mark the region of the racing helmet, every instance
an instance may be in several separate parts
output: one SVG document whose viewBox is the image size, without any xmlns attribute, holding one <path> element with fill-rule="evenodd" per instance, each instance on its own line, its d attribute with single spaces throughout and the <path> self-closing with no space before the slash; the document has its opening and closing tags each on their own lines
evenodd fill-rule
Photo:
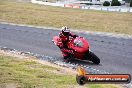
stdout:
<svg viewBox="0 0 132 88">
<path fill-rule="evenodd" d="M 64 36 L 68 36 L 70 32 L 69 28 L 67 26 L 63 26 L 62 29 L 62 33 Z"/>
</svg>

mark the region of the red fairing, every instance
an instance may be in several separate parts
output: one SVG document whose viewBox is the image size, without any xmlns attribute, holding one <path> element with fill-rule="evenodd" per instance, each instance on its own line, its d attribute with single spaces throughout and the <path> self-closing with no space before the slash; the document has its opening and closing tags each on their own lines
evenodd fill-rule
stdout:
<svg viewBox="0 0 132 88">
<path fill-rule="evenodd" d="M 89 45 L 87 40 L 86 40 L 82 37 L 78 37 L 69 39 L 68 43 L 67 44 L 67 45 L 69 49 L 63 47 L 62 39 L 60 37 L 56 36 L 54 36 L 53 39 L 55 45 L 59 47 L 63 55 L 63 56 L 67 56 L 68 53 L 73 54 L 74 57 L 81 60 L 81 58 L 82 60 L 87 51 L 89 51 Z"/>
<path fill-rule="evenodd" d="M 82 37 L 78 37 L 72 40 L 68 43 L 68 47 L 74 50 L 79 53 L 83 53 L 87 51 L 89 49 L 89 45 L 87 41 L 83 38 Z M 75 46 L 75 43 L 80 43 L 80 46 L 78 45 L 79 46 Z"/>
<path fill-rule="evenodd" d="M 70 50 L 63 48 L 61 49 L 60 49 L 63 55 L 63 56 L 67 56 L 69 52 L 70 53 L 73 54 L 73 50 Z"/>
<path fill-rule="evenodd" d="M 89 45 L 87 41 L 83 38 L 82 37 L 78 37 L 72 40 L 68 43 L 68 47 L 74 50 L 75 52 L 74 53 L 74 57 L 78 58 L 79 59 L 83 59 L 84 56 L 87 51 L 89 51 Z M 79 45 L 76 44 L 77 42 L 78 44 Z"/>
</svg>

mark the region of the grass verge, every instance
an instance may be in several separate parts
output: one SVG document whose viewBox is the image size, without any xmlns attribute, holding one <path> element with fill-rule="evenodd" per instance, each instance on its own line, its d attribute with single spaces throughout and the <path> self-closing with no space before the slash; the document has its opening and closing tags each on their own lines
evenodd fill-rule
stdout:
<svg viewBox="0 0 132 88">
<path fill-rule="evenodd" d="M 74 9 L 68 8 L 54 7 L 41 5 L 37 5 L 29 3 L 21 3 L 8 1 L 4 0 L 0 0 L 0 21 L 5 22 L 10 22 L 20 24 L 25 24 L 41 26 L 47 26 L 60 28 L 61 26 L 66 25 L 70 27 L 71 28 L 81 30 L 92 31 L 111 32 L 116 33 L 120 33 L 132 35 L 132 13 L 127 13 L 109 12 L 98 11 L 86 10 Z"/>
<path fill-rule="evenodd" d="M 0 88 L 83 88 L 103 88 L 118 88 L 120 87 L 116 85 L 104 84 L 106 85 L 100 84 L 87 84 L 83 86 L 79 86 L 76 82 L 75 79 L 75 75 L 61 74 L 58 72 L 62 69 L 59 68 L 47 65 L 38 63 L 39 62 L 33 61 L 30 57 L 30 59 L 19 58 L 17 55 L 17 57 L 9 56 L 8 54 L 8 56 L 4 54 L 0 54 Z"/>
<path fill-rule="evenodd" d="M 8 84 L 12 84 L 16 86 L 22 88 L 20 87 L 25 88 L 67 88 L 68 86 L 70 87 L 74 87 L 75 83 L 76 84 L 75 78 L 74 76 L 66 75 L 62 74 L 64 75 L 57 74 L 51 71 L 57 70 L 57 68 L 48 66 L 47 65 L 43 65 L 38 63 L 34 61 L 32 61 L 20 60 L 19 58 L 15 58 L 7 56 L 2 56 L 1 54 L 0 59 L 0 83 L 1 87 L 0 88 L 3 86 L 3 87 L 4 88 L 4 86 L 8 86 Z"/>
</svg>

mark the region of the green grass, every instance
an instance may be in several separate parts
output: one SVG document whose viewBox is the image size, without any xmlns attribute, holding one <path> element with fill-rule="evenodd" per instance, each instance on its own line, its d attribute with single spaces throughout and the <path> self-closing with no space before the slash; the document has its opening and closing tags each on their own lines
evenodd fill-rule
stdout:
<svg viewBox="0 0 132 88">
<path fill-rule="evenodd" d="M 132 13 L 127 13 L 109 12 L 97 11 L 87 10 L 73 9 L 69 8 L 53 7 L 49 6 L 39 5 L 28 3 L 22 3 L 7 1 L 0 0 L 0 21 L 5 22 L 10 22 L 20 24 L 25 24 L 41 26 L 45 26 L 61 28 L 64 25 L 66 25 L 74 29 L 90 31 L 97 31 L 106 32 L 119 33 L 128 34 L 132 35 Z"/>
<path fill-rule="evenodd" d="M 35 88 L 40 88 L 44 87 L 49 88 L 66 88 L 67 85 L 71 85 L 72 86 L 76 84 L 75 78 L 73 75 L 73 77 L 69 75 L 61 75 L 54 73 L 51 72 L 57 70 L 57 68 L 48 66 L 47 65 L 43 65 L 38 63 L 34 61 L 31 61 L 21 60 L 17 58 L 10 57 L 4 56 L 0 56 L 0 84 L 10 83 L 14 83 L 22 87 L 23 88 L 33 88 L 35 85 Z M 47 71 L 47 69 L 49 70 L 51 71 Z"/>
<path fill-rule="evenodd" d="M 58 70 L 59 69 L 55 67 L 51 67 L 46 65 L 40 64 L 34 61 L 23 59 L 16 58 L 8 56 L 2 55 L 0 55 L 0 88 L 5 88 L 6 86 L 10 86 L 12 84 L 15 86 L 13 87 L 22 88 L 79 88 L 79 86 L 76 82 L 75 76 L 71 75 L 63 74 L 59 74 L 53 72 Z M 119 86 L 112 85 L 108 84 L 104 85 L 100 84 L 87 84 L 83 87 L 94 88 L 119 88 Z"/>
</svg>

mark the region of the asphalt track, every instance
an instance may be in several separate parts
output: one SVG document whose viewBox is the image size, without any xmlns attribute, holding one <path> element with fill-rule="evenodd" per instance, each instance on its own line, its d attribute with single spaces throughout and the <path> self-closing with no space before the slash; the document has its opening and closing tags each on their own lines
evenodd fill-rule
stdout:
<svg viewBox="0 0 132 88">
<path fill-rule="evenodd" d="M 84 37 L 89 41 L 91 50 L 101 59 L 101 64 L 99 65 L 94 65 L 90 63 L 84 64 L 86 65 L 100 70 L 104 70 L 111 73 L 127 73 L 132 75 L 132 39 L 121 38 L 106 36 L 90 34 L 85 33 L 81 32 L 82 33 L 75 33 L 77 34 Z M 48 30 L 41 28 L 28 27 L 24 26 L 20 26 L 5 24 L 0 24 L 0 46 L 4 47 L 8 47 L 14 49 L 16 49 L 22 51 L 37 53 L 43 55 L 47 55 L 53 57 L 62 59 L 62 57 L 59 50 L 51 41 L 53 36 L 58 35 L 59 31 L 57 30 L 48 29 Z"/>
</svg>

